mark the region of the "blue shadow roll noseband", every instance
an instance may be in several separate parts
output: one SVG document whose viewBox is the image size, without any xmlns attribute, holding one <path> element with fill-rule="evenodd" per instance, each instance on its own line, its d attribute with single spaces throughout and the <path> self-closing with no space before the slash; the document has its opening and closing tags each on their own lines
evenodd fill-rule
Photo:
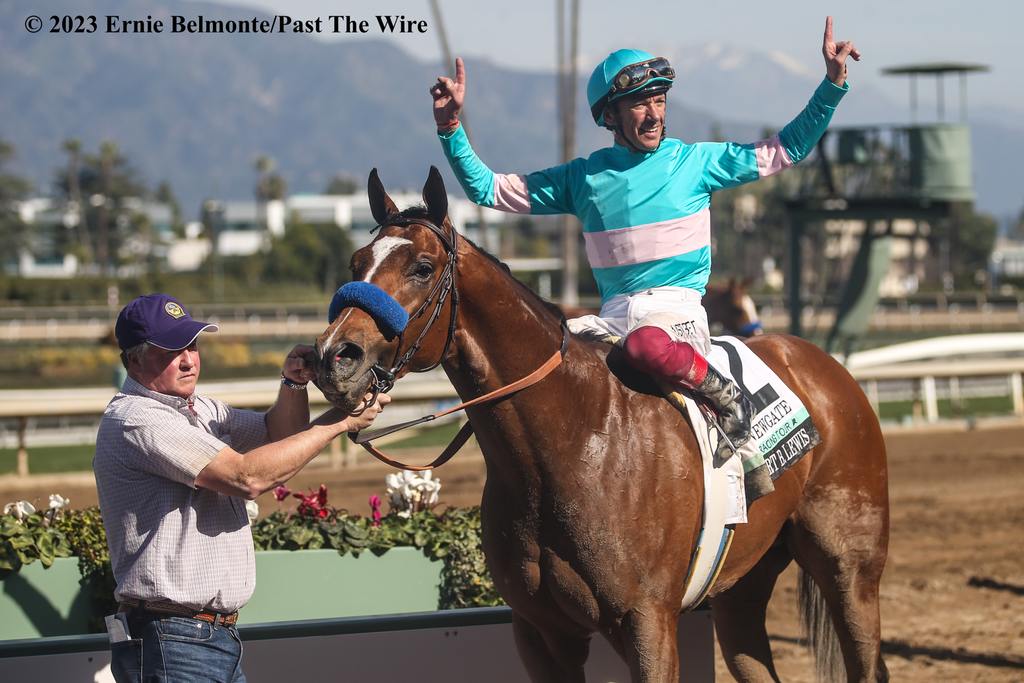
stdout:
<svg viewBox="0 0 1024 683">
<path fill-rule="evenodd" d="M 329 308 L 328 322 L 333 323 L 343 309 L 351 307 L 359 308 L 371 316 L 385 338 L 390 341 L 403 332 L 409 321 L 409 315 L 393 297 L 379 287 L 369 282 L 358 281 L 347 283 L 337 290 L 332 299 Z"/>
</svg>

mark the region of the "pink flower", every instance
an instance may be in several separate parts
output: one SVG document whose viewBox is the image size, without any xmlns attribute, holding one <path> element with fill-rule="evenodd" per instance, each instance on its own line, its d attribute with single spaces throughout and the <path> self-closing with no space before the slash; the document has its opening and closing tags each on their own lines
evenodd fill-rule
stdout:
<svg viewBox="0 0 1024 683">
<path fill-rule="evenodd" d="M 369 500 L 369 504 L 371 508 L 372 516 L 372 526 L 380 526 L 382 517 L 381 510 L 382 501 L 378 495 L 375 494 L 370 496 Z"/>
<path fill-rule="evenodd" d="M 292 492 L 284 485 L 279 485 L 273 489 L 273 494 L 276 500 L 280 502 L 287 498 Z"/>
<path fill-rule="evenodd" d="M 321 485 L 316 492 L 311 490 L 308 494 L 297 493 L 293 493 L 292 496 L 301 500 L 297 511 L 300 516 L 317 517 L 322 519 L 326 518 L 331 514 L 331 510 L 327 505 L 327 489 L 325 485 Z"/>
</svg>

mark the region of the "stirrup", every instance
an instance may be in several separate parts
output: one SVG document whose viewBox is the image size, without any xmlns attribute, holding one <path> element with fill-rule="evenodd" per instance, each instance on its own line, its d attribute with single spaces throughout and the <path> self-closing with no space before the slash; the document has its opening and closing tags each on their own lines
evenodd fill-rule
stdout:
<svg viewBox="0 0 1024 683">
<path fill-rule="evenodd" d="M 697 404 L 708 423 L 712 425 L 719 435 L 719 441 L 716 446 L 714 455 L 717 461 L 723 462 L 733 455 L 738 454 L 739 448 L 733 442 L 719 422 L 717 413 L 710 407 L 699 400 Z M 732 453 L 726 457 L 719 457 L 724 443 Z"/>
</svg>

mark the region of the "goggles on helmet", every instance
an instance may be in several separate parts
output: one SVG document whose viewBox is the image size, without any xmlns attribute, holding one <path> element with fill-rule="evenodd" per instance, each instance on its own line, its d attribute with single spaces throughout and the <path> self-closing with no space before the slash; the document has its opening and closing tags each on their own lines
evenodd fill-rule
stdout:
<svg viewBox="0 0 1024 683">
<path fill-rule="evenodd" d="M 622 68 L 612 81 L 608 93 L 593 105 L 592 110 L 595 120 L 599 119 L 601 114 L 608 103 L 620 97 L 643 89 L 644 85 L 653 79 L 672 81 L 675 77 L 675 72 L 668 60 L 662 57 L 652 59 L 628 65 Z M 663 86 L 663 90 L 667 90 L 670 84 Z"/>
<path fill-rule="evenodd" d="M 659 57 L 655 59 L 625 66 L 614 78 L 608 94 L 609 99 L 615 99 L 617 95 L 629 93 L 653 78 L 661 78 L 673 80 L 675 76 L 675 72 L 667 59 Z"/>
</svg>

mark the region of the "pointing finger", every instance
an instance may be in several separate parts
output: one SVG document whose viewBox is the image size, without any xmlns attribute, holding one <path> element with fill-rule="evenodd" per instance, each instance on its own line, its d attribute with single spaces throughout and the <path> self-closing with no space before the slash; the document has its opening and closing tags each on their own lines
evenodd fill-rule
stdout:
<svg viewBox="0 0 1024 683">
<path fill-rule="evenodd" d="M 458 85 L 463 86 L 465 85 L 466 77 L 464 63 L 461 57 L 457 57 L 455 63 L 456 70 L 455 73 L 455 81 Z"/>
<path fill-rule="evenodd" d="M 827 16 L 826 20 L 824 36 L 824 42 L 827 43 L 833 42 L 833 20 L 832 16 Z"/>
</svg>

